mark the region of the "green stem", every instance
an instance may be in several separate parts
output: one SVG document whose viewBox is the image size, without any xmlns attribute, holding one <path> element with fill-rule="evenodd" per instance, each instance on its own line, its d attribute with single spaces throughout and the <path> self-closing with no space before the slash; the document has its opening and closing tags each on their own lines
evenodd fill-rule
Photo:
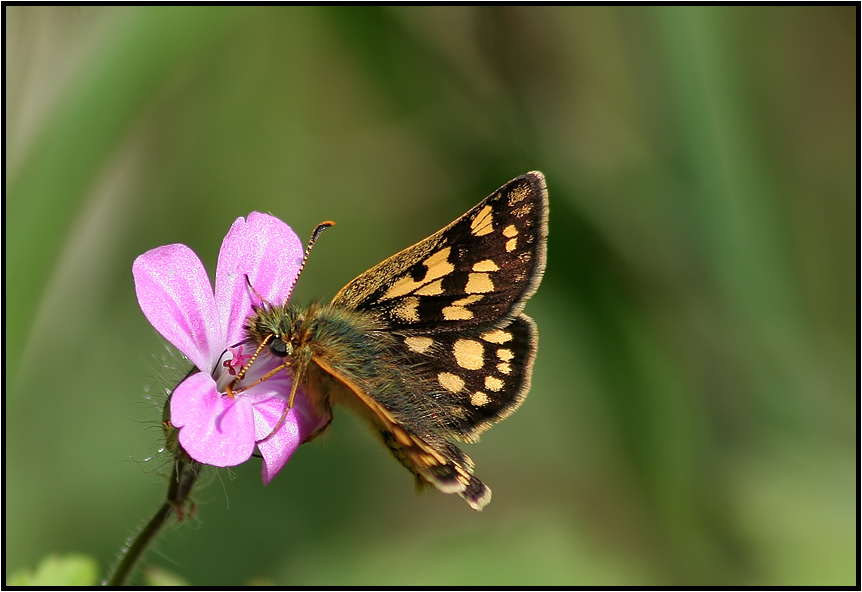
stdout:
<svg viewBox="0 0 862 592">
<path fill-rule="evenodd" d="M 167 522 L 173 509 L 178 521 L 183 520 L 191 491 L 202 465 L 190 459 L 179 458 L 175 460 L 165 501 L 146 525 L 122 550 L 122 557 L 109 576 L 103 581 L 103 585 L 110 586 L 119 586 L 126 585 L 129 579 L 134 572 L 134 568 L 158 533 Z"/>
</svg>

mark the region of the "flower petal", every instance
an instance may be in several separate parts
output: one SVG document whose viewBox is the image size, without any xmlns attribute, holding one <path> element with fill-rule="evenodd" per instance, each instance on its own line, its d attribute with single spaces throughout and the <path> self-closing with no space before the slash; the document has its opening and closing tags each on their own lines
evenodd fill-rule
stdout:
<svg viewBox="0 0 862 592">
<path fill-rule="evenodd" d="M 179 441 L 184 450 L 194 459 L 202 463 L 220 467 L 234 466 L 246 461 L 253 452 L 255 444 L 255 426 L 254 413 L 251 401 L 247 396 L 239 395 L 232 399 L 219 393 L 211 376 L 203 372 L 187 377 L 174 391 L 171 397 L 171 423 L 179 429 Z"/>
<path fill-rule="evenodd" d="M 245 319 L 252 313 L 251 304 L 262 304 L 248 287 L 246 276 L 254 289 L 270 303 L 281 305 L 287 301 L 300 269 L 304 252 L 303 244 L 298 237 L 284 222 L 270 215 L 252 211 L 247 218 L 237 218 L 223 241 L 219 256 L 216 275 L 215 298 L 227 344 L 232 345 L 244 338 L 243 328 Z"/>
<path fill-rule="evenodd" d="M 286 392 L 281 388 L 277 391 L 273 390 L 270 394 L 257 396 L 254 403 L 257 446 L 263 458 L 262 477 L 264 484 L 268 484 L 283 467 L 299 446 L 317 429 L 323 426 L 328 419 L 316 415 L 302 392 L 298 392 L 294 401 L 294 407 L 290 409 L 278 430 L 272 433 L 279 421 L 286 405 L 286 400 L 276 394 Z"/>
<path fill-rule="evenodd" d="M 211 372 L 224 346 L 223 337 L 219 334 L 218 315 L 209 278 L 198 257 L 190 248 L 181 244 L 173 244 L 152 249 L 136 258 L 132 268 L 139 305 L 149 322 L 199 369 L 207 373 Z"/>
</svg>

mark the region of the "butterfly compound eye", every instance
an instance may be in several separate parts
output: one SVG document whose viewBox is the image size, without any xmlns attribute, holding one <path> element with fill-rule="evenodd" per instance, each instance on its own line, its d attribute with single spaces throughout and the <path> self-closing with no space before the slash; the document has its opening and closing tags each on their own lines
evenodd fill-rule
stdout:
<svg viewBox="0 0 862 592">
<path fill-rule="evenodd" d="M 288 356 L 288 346 L 285 342 L 278 338 L 274 338 L 269 345 L 270 352 L 274 355 L 281 358 Z"/>
</svg>

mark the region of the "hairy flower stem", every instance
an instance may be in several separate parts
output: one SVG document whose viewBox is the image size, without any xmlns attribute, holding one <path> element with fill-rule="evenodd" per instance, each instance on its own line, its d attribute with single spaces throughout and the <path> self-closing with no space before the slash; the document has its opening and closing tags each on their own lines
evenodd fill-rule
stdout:
<svg viewBox="0 0 862 592">
<path fill-rule="evenodd" d="M 111 574 L 103 581 L 103 585 L 110 586 L 119 586 L 126 585 L 134 570 L 136 565 L 161 529 L 168 522 L 172 509 L 178 521 L 182 521 L 185 516 L 186 508 L 190 503 L 189 497 L 193 486 L 198 476 L 201 467 L 200 463 L 187 458 L 176 458 L 174 465 L 165 502 L 161 505 L 155 514 L 138 534 L 129 540 L 122 550 L 122 556 Z"/>
</svg>

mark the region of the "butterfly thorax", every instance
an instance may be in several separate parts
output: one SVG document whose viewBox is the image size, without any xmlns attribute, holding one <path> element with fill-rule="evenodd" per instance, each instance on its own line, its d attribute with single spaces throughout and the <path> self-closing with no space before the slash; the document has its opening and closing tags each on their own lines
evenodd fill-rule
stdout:
<svg viewBox="0 0 862 592">
<path fill-rule="evenodd" d="M 289 372 L 313 407 L 321 415 L 331 414 L 332 404 L 342 404 L 377 424 L 408 421 L 422 432 L 438 431 L 440 427 L 435 423 L 445 415 L 428 396 L 428 386 L 420 365 L 405 362 L 400 339 L 381 325 L 374 315 L 336 305 L 315 302 L 306 307 L 291 304 L 256 308 L 246 327 L 249 339 L 257 345 L 265 343 L 269 350 L 268 354 L 283 358 Z M 381 404 L 377 407 L 370 407 L 363 395 L 369 395 Z"/>
</svg>

